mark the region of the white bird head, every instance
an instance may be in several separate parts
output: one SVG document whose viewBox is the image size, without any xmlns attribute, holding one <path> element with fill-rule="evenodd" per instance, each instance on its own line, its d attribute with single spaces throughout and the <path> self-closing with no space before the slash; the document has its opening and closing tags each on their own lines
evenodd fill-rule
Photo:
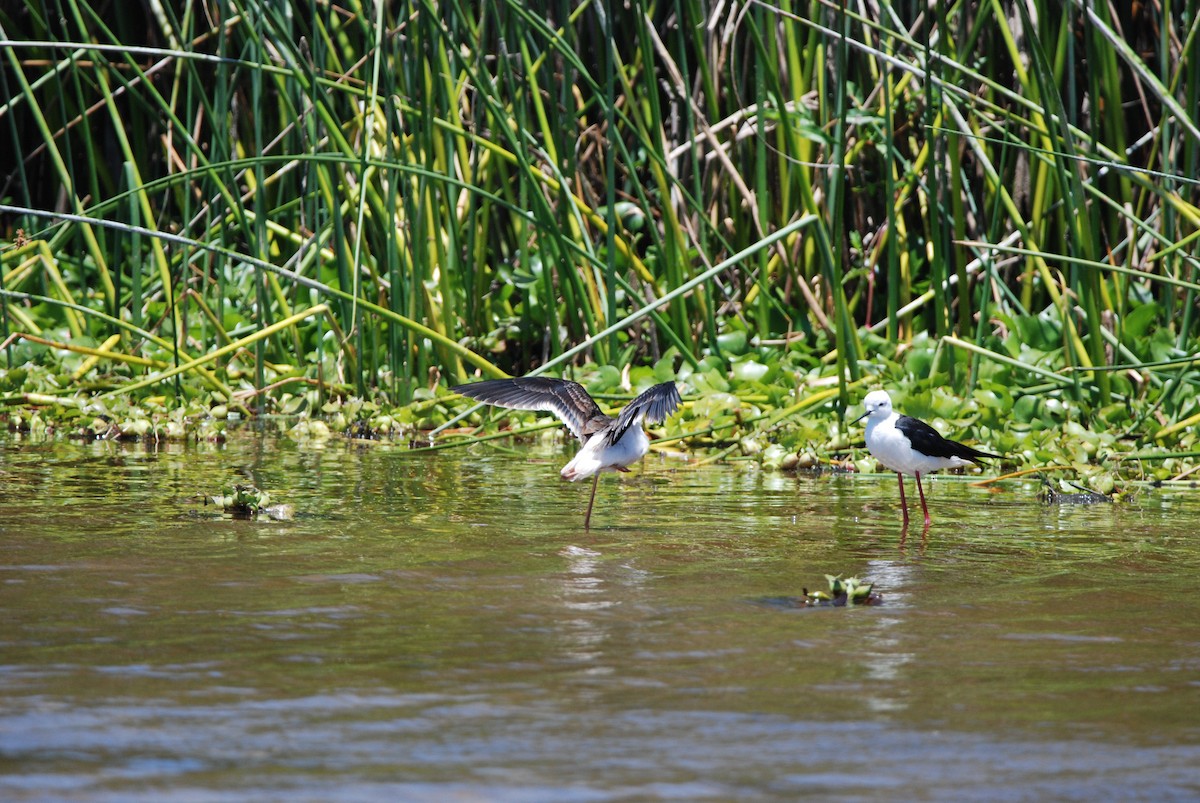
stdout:
<svg viewBox="0 0 1200 803">
<path fill-rule="evenodd" d="M 888 393 L 883 390 L 877 390 L 869 393 L 864 399 L 865 413 L 853 422 L 855 423 L 869 417 L 875 420 L 884 420 L 893 414 L 892 402 Z"/>
</svg>

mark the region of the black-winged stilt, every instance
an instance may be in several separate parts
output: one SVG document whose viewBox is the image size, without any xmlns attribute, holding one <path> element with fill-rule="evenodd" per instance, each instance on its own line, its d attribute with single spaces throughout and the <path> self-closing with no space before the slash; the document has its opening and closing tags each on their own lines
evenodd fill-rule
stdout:
<svg viewBox="0 0 1200 803">
<path fill-rule="evenodd" d="M 656 385 L 645 391 L 624 408 L 615 419 L 603 413 L 581 384 L 568 380 L 540 377 L 489 380 L 453 387 L 452 391 L 489 404 L 509 408 L 553 412 L 584 445 L 561 471 L 561 476 L 572 482 L 594 476 L 593 486 L 585 518 L 585 528 L 590 528 L 590 520 L 600 474 L 605 471 L 628 471 L 627 466 L 644 456 L 649 451 L 649 441 L 641 425 L 642 420 L 657 424 L 673 413 L 682 401 L 673 381 Z"/>
<path fill-rule="evenodd" d="M 915 475 L 927 529 L 930 525 L 930 517 L 921 482 L 922 475 L 942 469 L 963 466 L 973 463 L 978 464 L 982 458 L 1000 458 L 1000 456 L 980 451 L 944 437 L 928 424 L 918 419 L 896 413 L 893 409 L 890 397 L 886 390 L 871 391 L 864 399 L 866 412 L 853 423 L 867 418 L 865 438 L 868 450 L 885 467 L 897 473 L 904 525 L 908 526 L 909 518 L 904 491 L 903 474 Z"/>
</svg>

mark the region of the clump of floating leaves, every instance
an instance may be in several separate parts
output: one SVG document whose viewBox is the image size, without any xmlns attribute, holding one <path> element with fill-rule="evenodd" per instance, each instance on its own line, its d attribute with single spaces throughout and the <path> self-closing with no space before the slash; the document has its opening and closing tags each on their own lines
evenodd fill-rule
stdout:
<svg viewBox="0 0 1200 803">
<path fill-rule="evenodd" d="M 839 576 L 825 575 L 829 585 L 829 591 L 818 590 L 810 592 L 807 588 L 803 588 L 803 595 L 799 597 L 792 596 L 759 598 L 756 602 L 773 607 L 788 608 L 841 607 L 849 605 L 875 605 L 883 603 L 881 595 L 873 592 L 873 585 L 854 577 L 843 579 Z"/>
<path fill-rule="evenodd" d="M 250 485 L 235 484 L 230 494 L 205 497 L 205 505 L 210 501 L 237 519 L 252 519 L 262 516 L 275 520 L 284 520 L 292 518 L 292 510 L 290 505 L 269 505 L 270 497 L 268 493 Z"/>
<path fill-rule="evenodd" d="M 849 605 L 867 605 L 878 604 L 882 601 L 880 595 L 872 593 L 873 584 L 863 582 L 855 577 L 843 579 L 839 576 L 825 575 L 829 585 L 829 592 L 818 590 L 810 592 L 807 588 L 803 589 L 803 597 L 797 600 L 797 607 L 840 606 Z"/>
</svg>

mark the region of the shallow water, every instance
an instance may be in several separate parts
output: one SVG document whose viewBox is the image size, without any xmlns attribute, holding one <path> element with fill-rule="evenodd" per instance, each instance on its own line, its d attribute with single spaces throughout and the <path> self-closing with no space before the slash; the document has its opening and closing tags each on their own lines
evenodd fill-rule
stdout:
<svg viewBox="0 0 1200 803">
<path fill-rule="evenodd" d="M 731 465 L 698 469 L 653 456 L 635 473 L 602 479 L 590 533 L 580 527 L 589 488 L 556 477 L 570 450 L 541 447 L 413 456 L 394 448 L 333 443 L 314 451 L 275 437 L 244 434 L 227 445 L 153 448 L 99 442 L 0 445 L 0 696 L 0 800 L 301 800 L 788 800 L 807 795 L 846 799 L 1193 799 L 1200 794 L 1200 491 L 1150 489 L 1131 504 L 1053 508 L 1038 504 L 1033 482 L 988 492 L 951 477 L 928 483 L 934 525 L 925 540 L 914 530 L 901 545 L 894 477 L 795 477 Z M 245 522 L 215 516 L 194 497 L 249 481 L 297 509 L 292 522 Z M 797 610 L 778 601 L 825 585 L 825 573 L 868 578 L 885 598 L 879 607 Z"/>
</svg>

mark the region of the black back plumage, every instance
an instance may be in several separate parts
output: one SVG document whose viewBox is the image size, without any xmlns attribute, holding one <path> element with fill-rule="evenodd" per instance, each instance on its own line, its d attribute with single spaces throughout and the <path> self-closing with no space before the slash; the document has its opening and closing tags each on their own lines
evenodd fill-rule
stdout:
<svg viewBox="0 0 1200 803">
<path fill-rule="evenodd" d="M 675 384 L 670 382 L 654 386 L 640 395 L 624 408 L 615 420 L 604 413 L 581 385 L 573 381 L 543 377 L 518 377 L 510 379 L 487 380 L 453 387 L 452 391 L 486 403 L 508 408 L 553 412 L 581 442 L 585 443 L 594 435 L 602 432 L 610 444 L 618 441 L 630 427 L 645 420 L 655 423 L 663 420 L 677 408 L 681 400 Z"/>
<path fill-rule="evenodd" d="M 997 459 L 1001 456 L 978 450 L 964 444 L 946 438 L 930 425 L 916 418 L 900 415 L 895 424 L 896 429 L 906 436 L 915 450 L 929 456 L 947 458 L 955 457 L 977 463 L 986 458 Z"/>
</svg>

